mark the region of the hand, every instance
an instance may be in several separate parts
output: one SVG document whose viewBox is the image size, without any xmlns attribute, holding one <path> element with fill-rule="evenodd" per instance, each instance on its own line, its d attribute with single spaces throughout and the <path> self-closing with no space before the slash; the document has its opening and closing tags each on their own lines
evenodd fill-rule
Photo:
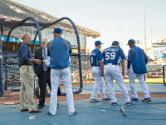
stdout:
<svg viewBox="0 0 166 125">
<path fill-rule="evenodd" d="M 126 72 L 122 71 L 122 76 L 125 77 L 125 73 Z"/>
<path fill-rule="evenodd" d="M 42 62 L 42 61 L 38 59 L 34 59 L 34 63 L 37 64 L 41 64 Z"/>
<path fill-rule="evenodd" d="M 103 71 L 100 71 L 100 75 L 103 76 L 104 76 L 103 73 Z"/>
</svg>

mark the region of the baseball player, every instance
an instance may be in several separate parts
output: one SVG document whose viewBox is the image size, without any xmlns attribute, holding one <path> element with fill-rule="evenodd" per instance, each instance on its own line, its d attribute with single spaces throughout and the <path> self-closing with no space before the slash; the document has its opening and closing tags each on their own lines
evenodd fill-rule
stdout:
<svg viewBox="0 0 166 125">
<path fill-rule="evenodd" d="M 103 53 L 104 63 L 104 75 L 108 88 L 109 86 L 110 93 L 112 104 L 113 105 L 117 105 L 117 99 L 114 90 L 113 84 L 113 80 L 115 80 L 118 84 L 124 96 L 125 101 L 125 105 L 128 106 L 132 105 L 132 102 L 130 101 L 130 97 L 127 89 L 125 85 L 124 86 L 124 81 L 123 77 L 124 73 L 124 64 L 125 56 L 123 50 L 120 48 L 119 43 L 118 41 L 113 41 L 112 44 L 112 46 L 105 49 Z M 120 70 L 120 62 L 122 66 L 122 73 Z"/>
<path fill-rule="evenodd" d="M 90 102 L 94 103 L 97 102 L 98 102 L 97 95 L 98 90 L 100 90 L 101 94 L 102 94 L 102 99 L 100 99 L 104 101 L 108 100 L 107 95 L 106 97 L 105 89 L 103 85 L 103 81 L 104 82 L 102 77 L 103 75 L 103 65 L 102 61 L 103 57 L 102 56 L 102 52 L 100 51 L 102 42 L 100 41 L 96 41 L 95 44 L 95 49 L 91 52 L 90 59 L 91 64 L 92 68 L 92 72 L 94 77 L 95 82 L 93 88 L 92 93 L 90 98 Z"/>
<path fill-rule="evenodd" d="M 50 105 L 48 115 L 54 116 L 55 114 L 56 116 L 57 104 L 57 92 L 59 84 L 62 81 L 64 84 L 65 89 L 67 97 L 68 111 L 69 115 L 72 116 L 77 114 L 77 113 L 74 106 L 74 102 L 72 88 L 71 76 L 70 65 L 70 60 L 69 62 L 70 55 L 72 51 L 70 43 L 62 38 L 61 36 L 63 32 L 61 28 L 55 28 L 54 31 L 54 38 L 50 44 L 49 46 L 50 54 L 50 59 L 51 77 L 51 90 Z"/>
<path fill-rule="evenodd" d="M 136 77 L 139 81 L 139 82 L 144 94 L 144 99 L 141 101 L 146 102 L 150 102 L 151 100 L 150 94 L 148 88 L 147 84 L 145 82 L 145 73 L 147 73 L 146 65 L 148 61 L 148 58 L 144 52 L 141 48 L 136 46 L 135 44 L 135 40 L 134 39 L 130 39 L 128 42 L 128 44 L 130 48 L 128 55 L 128 67 L 127 65 L 128 70 L 129 80 L 132 96 L 131 100 L 134 101 L 138 101 L 138 95 L 136 90 L 134 84 Z"/>
</svg>

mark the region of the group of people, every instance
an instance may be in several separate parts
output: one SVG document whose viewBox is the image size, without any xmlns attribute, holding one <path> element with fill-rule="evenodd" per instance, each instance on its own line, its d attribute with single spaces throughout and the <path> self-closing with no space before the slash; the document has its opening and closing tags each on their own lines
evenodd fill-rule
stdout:
<svg viewBox="0 0 166 125">
<path fill-rule="evenodd" d="M 111 100 L 112 105 L 118 105 L 118 101 L 115 94 L 113 82 L 116 81 L 116 82 L 119 86 L 122 92 L 124 97 L 125 105 L 129 106 L 133 105 L 133 101 L 139 101 L 138 95 L 136 90 L 135 83 L 134 83 L 136 78 L 138 79 L 141 87 L 143 91 L 144 97 L 143 102 L 149 102 L 151 101 L 151 97 L 148 88 L 147 84 L 145 82 L 145 75 L 147 71 L 146 67 L 147 61 L 148 63 L 148 58 L 144 52 L 141 48 L 135 45 L 135 41 L 134 39 L 130 39 L 127 44 L 130 48 L 129 53 L 128 51 L 127 66 L 127 70 L 129 78 L 129 83 L 131 90 L 131 99 L 130 97 L 127 88 L 124 83 L 125 67 L 125 62 L 126 58 L 124 53 L 118 41 L 113 41 L 111 46 L 107 48 L 102 52 L 101 51 L 101 45 L 104 44 L 100 41 L 96 41 L 95 44 L 95 49 L 91 52 L 90 59 L 91 64 L 92 68 L 92 71 L 95 81 L 90 99 L 90 102 L 95 103 L 99 101 L 97 98 L 97 92 L 100 91 L 101 95 L 101 100 Z M 106 94 L 105 89 L 103 86 L 105 82 L 109 90 L 109 98 Z"/>
<path fill-rule="evenodd" d="M 52 116 L 56 115 L 57 109 L 57 95 L 60 95 L 61 92 L 59 86 L 60 83 L 63 83 L 65 88 L 67 98 L 68 110 L 68 114 L 71 116 L 78 114 L 75 109 L 72 89 L 72 85 L 70 65 L 70 54 L 72 53 L 72 49 L 69 41 L 62 38 L 63 30 L 60 28 L 55 28 L 53 32 L 54 39 L 47 43 L 47 39 L 43 39 L 41 43 L 41 47 L 36 51 L 34 56 L 31 52 L 29 44 L 30 44 L 31 38 L 29 34 L 25 34 L 23 37 L 23 42 L 20 46 L 18 50 L 20 73 L 21 84 L 19 96 L 20 104 L 20 112 L 39 113 L 43 109 L 45 105 L 46 89 L 47 83 L 51 91 L 50 98 L 50 105 L 48 111 L 48 115 Z M 148 61 L 147 57 L 143 50 L 135 45 L 135 40 L 132 39 L 127 42 L 130 47 L 127 62 L 128 62 L 127 69 L 128 69 L 129 81 L 131 90 L 132 98 L 130 98 L 128 91 L 124 83 L 124 79 L 123 78 L 125 70 L 125 66 L 124 63 L 126 59 L 123 51 L 120 47 L 119 41 L 113 41 L 112 46 L 105 49 L 102 54 L 101 50 L 102 41 L 95 41 L 95 49 L 91 52 L 90 61 L 92 66 L 92 70 L 95 82 L 92 92 L 90 102 L 98 102 L 97 95 L 99 89 L 102 95 L 102 100 L 106 100 L 111 99 L 112 105 L 117 105 L 117 99 L 113 87 L 113 79 L 117 82 L 121 89 L 125 99 L 125 103 L 127 106 L 132 105 L 132 101 L 138 101 L 138 97 L 137 92 L 135 88 L 134 83 L 135 78 L 138 78 L 144 94 L 144 98 L 143 101 L 147 102 L 151 101 L 151 99 L 147 85 L 145 82 L 144 77 L 146 72 L 146 65 Z M 40 91 L 39 102 L 37 107 L 34 98 L 34 72 L 38 77 Z M 104 80 L 109 90 L 110 98 L 107 97 L 104 86 L 103 88 Z M 120 69 L 120 64 L 122 67 L 122 72 Z"/>
<path fill-rule="evenodd" d="M 50 98 L 50 104 L 48 114 L 52 116 L 56 115 L 57 107 L 57 95 L 61 93 L 59 86 L 60 83 L 63 83 L 64 85 L 67 97 L 68 109 L 68 114 L 71 116 L 76 115 L 77 113 L 75 109 L 73 97 L 71 77 L 70 64 L 70 55 L 72 52 L 71 46 L 69 42 L 62 38 L 63 30 L 60 28 L 55 28 L 53 32 L 54 39 L 50 41 L 47 46 L 47 40 L 43 39 L 41 43 L 41 47 L 36 51 L 34 56 L 31 52 L 29 44 L 30 44 L 31 38 L 29 34 L 25 34 L 23 37 L 23 42 L 20 46 L 18 50 L 19 63 L 20 71 L 21 86 L 19 95 L 20 105 L 20 112 L 38 113 L 42 111 L 40 109 L 44 108 L 45 103 L 46 91 L 46 85 L 48 84 L 49 87 L 51 91 Z M 38 76 L 38 80 L 39 84 L 40 92 L 38 107 L 36 106 L 34 98 L 34 72 Z"/>
</svg>

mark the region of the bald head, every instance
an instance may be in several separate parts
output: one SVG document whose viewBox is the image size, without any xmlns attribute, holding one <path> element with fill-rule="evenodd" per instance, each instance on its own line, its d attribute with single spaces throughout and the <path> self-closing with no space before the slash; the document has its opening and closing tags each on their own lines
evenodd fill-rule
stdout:
<svg viewBox="0 0 166 125">
<path fill-rule="evenodd" d="M 31 40 L 31 38 L 29 34 L 25 34 L 22 38 L 23 42 L 29 44 Z"/>
<path fill-rule="evenodd" d="M 45 38 L 43 39 L 41 44 L 42 48 L 46 48 L 47 46 L 47 41 L 49 41 Z"/>
</svg>

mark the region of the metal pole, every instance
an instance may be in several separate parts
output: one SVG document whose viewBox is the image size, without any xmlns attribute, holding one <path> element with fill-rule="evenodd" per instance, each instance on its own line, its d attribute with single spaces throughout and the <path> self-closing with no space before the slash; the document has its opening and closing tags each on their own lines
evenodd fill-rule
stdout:
<svg viewBox="0 0 166 125">
<path fill-rule="evenodd" d="M 145 47 L 145 51 L 147 51 L 147 34 L 146 21 L 146 5 L 145 0 L 144 1 L 144 39 Z"/>
<path fill-rule="evenodd" d="M 165 67 L 166 65 L 163 65 L 163 82 L 164 86 L 166 86 L 165 79 Z"/>
<path fill-rule="evenodd" d="M 3 84 L 2 73 L 3 75 L 2 66 L 2 42 L 0 38 L 0 98 L 3 94 Z M 1 33 L 3 36 L 3 26 L 1 26 Z"/>
</svg>

